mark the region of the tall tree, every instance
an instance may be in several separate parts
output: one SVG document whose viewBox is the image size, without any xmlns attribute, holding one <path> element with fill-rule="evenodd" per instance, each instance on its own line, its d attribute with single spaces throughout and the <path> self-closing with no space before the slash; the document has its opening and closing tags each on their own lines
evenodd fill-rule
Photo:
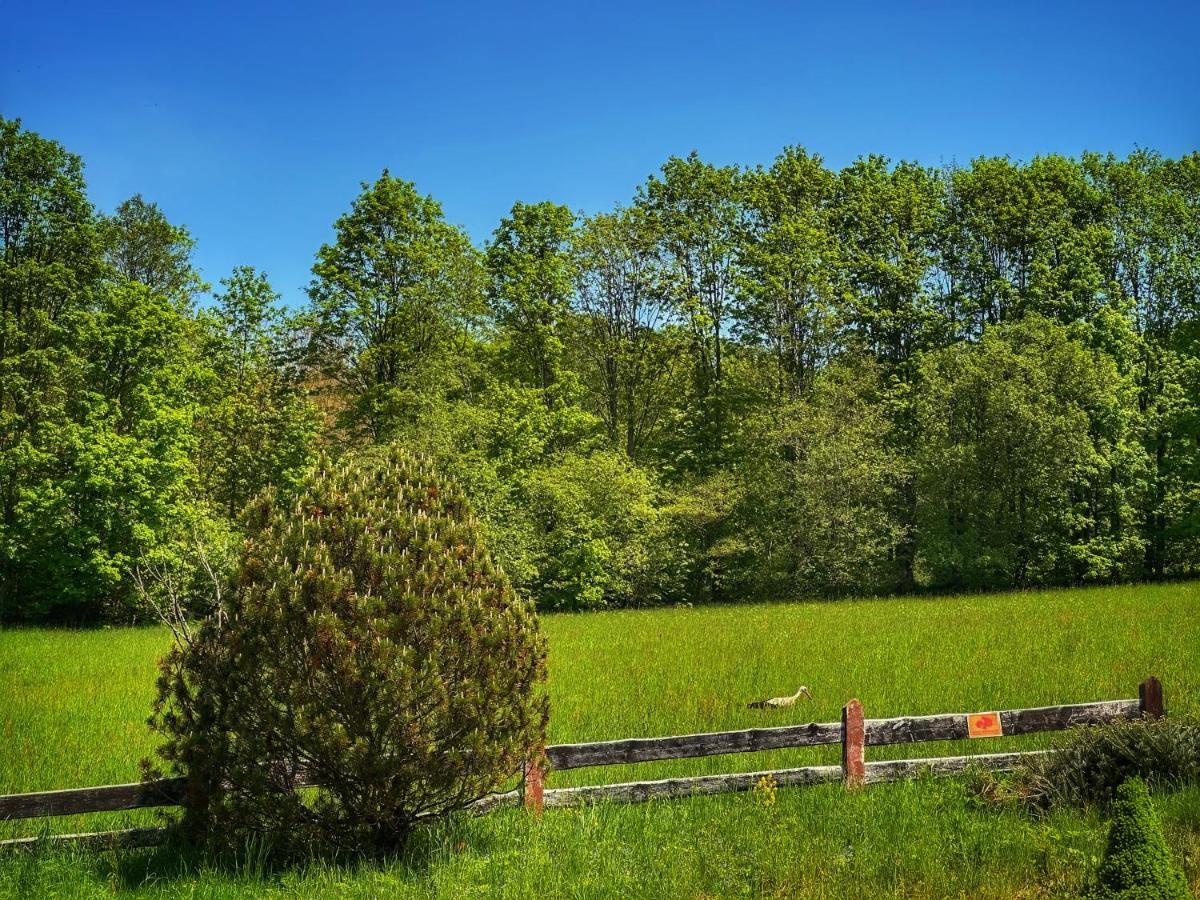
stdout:
<svg viewBox="0 0 1200 900">
<path fill-rule="evenodd" d="M 843 285 L 848 294 L 844 316 L 843 342 L 872 354 L 883 366 L 885 373 L 905 385 L 911 380 L 913 362 L 921 352 L 940 346 L 949 339 L 946 320 L 937 302 L 933 271 L 942 193 L 940 180 L 929 170 L 904 161 L 894 167 L 880 156 L 859 159 L 838 174 L 832 215 L 841 250 Z M 896 507 L 891 512 L 902 538 L 896 550 L 904 589 L 915 584 L 916 491 L 910 479 L 891 495 Z M 893 422 L 889 436 L 895 452 L 908 459 L 916 452 L 917 428 L 910 403 L 896 402 L 888 409 Z"/>
<path fill-rule="evenodd" d="M 60 486 L 68 514 L 56 523 L 52 570 L 58 575 L 54 594 L 73 605 L 75 613 L 123 618 L 136 614 L 139 600 L 129 577 L 133 569 L 146 562 L 174 557 L 189 525 L 204 515 L 196 503 L 195 387 L 201 366 L 195 323 L 179 303 L 140 284 L 127 282 L 106 286 L 87 330 L 84 346 L 88 363 L 84 389 L 79 396 L 80 440 L 70 456 Z"/>
<path fill-rule="evenodd" d="M 1111 231 L 1111 249 L 1105 269 L 1109 296 L 1130 309 L 1132 325 L 1138 336 L 1134 353 L 1125 352 L 1123 362 L 1137 369 L 1140 394 L 1141 429 L 1151 468 L 1143 516 L 1146 542 L 1146 572 L 1153 577 L 1186 573 L 1194 569 L 1195 548 L 1200 541 L 1200 492 L 1195 488 L 1200 474 L 1200 350 L 1196 330 L 1200 321 L 1200 153 L 1169 161 L 1155 153 L 1139 150 L 1123 161 L 1111 155 L 1085 154 L 1082 166 L 1105 199 L 1105 219 Z"/>
<path fill-rule="evenodd" d="M 38 552 L 57 543 L 54 527 L 67 513 L 61 485 L 63 458 L 79 441 L 78 413 L 73 408 L 85 384 L 84 335 L 103 270 L 92 209 L 86 196 L 80 160 L 56 143 L 22 129 L 20 121 L 0 118 L 0 617 L 9 618 L 21 613 L 45 612 L 56 603 L 46 584 L 56 576 Z"/>
<path fill-rule="evenodd" d="M 947 183 L 949 192 L 943 239 L 942 264 L 954 286 L 953 299 L 962 333 L 976 336 L 982 328 L 1033 313 L 1068 323 L 1089 316 L 1105 298 L 1103 265 L 1111 235 L 1104 222 L 1102 197 L 1088 182 L 1079 163 L 1059 156 L 1044 156 L 1022 165 L 1005 158 L 979 158 L 968 168 L 951 171 Z"/>
<path fill-rule="evenodd" d="M 834 215 L 844 261 L 844 270 L 851 295 L 849 317 L 852 334 L 878 359 L 891 367 L 903 366 L 916 351 L 939 344 L 943 323 L 930 288 L 940 200 L 940 181 L 928 170 L 908 162 L 891 168 L 884 157 L 872 156 L 855 161 L 838 175 Z"/>
<path fill-rule="evenodd" d="M 101 217 L 100 228 L 106 259 L 119 278 L 144 285 L 152 292 L 180 301 L 188 301 L 194 294 L 207 289 L 192 264 L 191 258 L 195 243 L 186 228 L 171 224 L 156 204 L 147 202 L 138 194 L 120 204 L 111 216 Z"/>
<path fill-rule="evenodd" d="M 1145 471 L 1134 425 L 1136 406 L 1132 380 L 1122 376 L 1111 358 L 1078 342 L 1061 324 L 1030 315 L 1025 320 L 987 329 L 978 343 L 962 343 L 925 356 L 921 362 L 917 407 L 922 438 L 917 455 L 921 561 L 937 585 L 985 587 L 1115 580 L 1137 572 L 1142 548 L 1135 503 Z"/>
<path fill-rule="evenodd" d="M 794 397 L 806 390 L 815 374 L 836 349 L 840 321 L 842 262 L 838 235 L 830 228 L 836 177 L 824 167 L 821 158 L 798 147 L 789 147 L 777 158 L 769 170 L 747 173 L 751 226 L 743 254 L 744 265 L 742 329 L 770 348 L 776 364 L 780 395 Z"/>
<path fill-rule="evenodd" d="M 344 423 L 377 438 L 412 420 L 452 389 L 458 376 L 453 361 L 482 312 L 482 273 L 478 255 L 463 231 L 445 222 L 439 203 L 417 192 L 414 185 L 393 177 L 386 170 L 376 182 L 365 185 L 349 211 L 335 222 L 336 240 L 319 248 L 309 292 L 312 303 L 312 349 L 321 371 L 351 397 Z"/>
<path fill-rule="evenodd" d="M 564 323 L 569 311 L 576 270 L 572 244 L 575 230 L 575 215 L 566 207 L 545 201 L 535 204 L 515 203 L 508 217 L 501 221 L 487 250 L 491 303 L 508 343 L 518 376 L 527 384 L 544 390 L 558 382 L 562 372 L 564 349 Z"/>
<path fill-rule="evenodd" d="M 696 417 L 688 426 L 695 467 L 703 471 L 716 466 L 727 450 L 728 412 L 723 391 L 726 377 L 725 346 L 733 326 L 739 274 L 739 253 L 747 220 L 742 175 L 736 167 L 718 167 L 703 161 L 694 152 L 686 158 L 673 157 L 639 190 L 638 203 L 654 217 L 661 239 L 673 306 L 688 330 L 693 356 L 693 405 Z"/>
<path fill-rule="evenodd" d="M 636 458 L 659 426 L 670 399 L 665 388 L 676 359 L 674 343 L 665 328 L 671 318 L 666 285 L 658 250 L 660 237 L 654 219 L 640 206 L 588 217 L 577 236 L 578 270 L 577 303 L 582 317 L 583 355 L 586 360 L 587 379 L 599 401 L 597 405 L 613 445 L 623 448 L 628 456 Z"/>
<path fill-rule="evenodd" d="M 199 473 L 206 497 L 232 519 L 252 497 L 269 485 L 287 491 L 299 483 L 314 453 L 319 422 L 317 411 L 306 397 L 298 368 L 289 359 L 290 325 L 279 305 L 279 297 L 264 274 L 244 265 L 220 282 L 225 290 L 217 294 L 215 306 L 201 317 L 206 333 L 206 357 L 211 373 L 197 422 Z"/>
</svg>

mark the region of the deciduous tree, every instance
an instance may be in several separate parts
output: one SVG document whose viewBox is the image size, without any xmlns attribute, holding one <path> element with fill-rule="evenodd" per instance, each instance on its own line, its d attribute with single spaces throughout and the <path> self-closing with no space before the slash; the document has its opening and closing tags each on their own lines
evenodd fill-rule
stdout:
<svg viewBox="0 0 1200 900">
<path fill-rule="evenodd" d="M 344 423 L 379 440 L 454 390 L 459 375 L 455 359 L 482 312 L 482 272 L 479 257 L 463 231 L 445 222 L 440 204 L 386 171 L 372 184 L 366 184 L 349 211 L 335 222 L 336 241 L 319 249 L 309 292 L 312 302 L 312 351 L 321 371 L 352 398 Z"/>
<path fill-rule="evenodd" d="M 487 250 L 487 262 L 491 280 L 490 299 L 518 378 L 529 385 L 546 391 L 560 380 L 564 366 L 564 336 L 577 266 L 573 247 L 575 216 L 567 207 L 548 202 L 529 204 L 518 202 L 497 229 Z"/>
</svg>

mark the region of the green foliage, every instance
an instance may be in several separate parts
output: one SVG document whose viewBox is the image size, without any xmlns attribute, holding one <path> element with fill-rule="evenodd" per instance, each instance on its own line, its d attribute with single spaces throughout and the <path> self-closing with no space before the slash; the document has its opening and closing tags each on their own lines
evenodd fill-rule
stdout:
<svg viewBox="0 0 1200 900">
<path fill-rule="evenodd" d="M 1111 256 L 1111 233 L 1104 223 L 1103 197 L 1076 161 L 1047 155 L 1022 166 L 1006 158 L 980 158 L 968 168 L 950 172 L 944 263 L 955 284 L 954 303 L 961 309 L 962 325 L 974 331 L 1033 312 L 1068 323 L 1091 315 L 1105 298 L 1105 260 Z"/>
<path fill-rule="evenodd" d="M 196 442 L 193 430 L 194 402 L 190 386 L 198 364 L 190 319 L 172 300 L 132 281 L 104 290 L 99 309 L 91 319 L 85 344 L 89 365 L 82 399 L 83 431 L 62 484 L 69 499 L 71 522 L 53 526 L 62 563 L 50 568 L 73 580 L 49 588 L 85 609 L 97 597 L 118 605 L 108 611 L 113 618 L 123 618 L 138 612 L 127 574 L 134 565 L 173 551 L 172 546 L 196 513 L 194 495 Z"/>
<path fill-rule="evenodd" d="M 322 246 L 313 267 L 311 326 L 312 364 L 348 393 L 350 401 L 341 424 L 377 439 L 387 438 L 398 427 L 411 422 L 434 401 L 452 391 L 457 377 L 455 354 L 482 311 L 482 270 L 478 253 L 461 230 L 445 222 L 440 205 L 430 197 L 420 195 L 413 184 L 393 177 L 385 170 L 376 182 L 365 185 L 349 211 L 335 222 L 336 241 Z"/>
<path fill-rule="evenodd" d="M 470 401 L 462 400 L 432 408 L 419 422 L 400 433 L 402 442 L 429 455 L 446 474 L 454 478 L 468 496 L 483 525 L 492 553 L 518 588 L 525 591 L 539 578 L 539 538 L 524 488 L 532 472 L 570 451 L 588 453 L 597 448 L 600 429 L 598 420 L 573 403 L 546 403 L 546 390 L 491 381 Z"/>
<path fill-rule="evenodd" d="M 1141 436 L 1150 467 L 1145 518 L 1146 568 L 1151 575 L 1187 575 L 1196 571 L 1200 555 L 1200 394 L 1200 356 L 1171 349 L 1148 346 L 1143 350 L 1144 368 L 1140 400 L 1143 411 L 1140 422 Z"/>
<path fill-rule="evenodd" d="M 677 378 L 681 342 L 677 332 L 665 328 L 670 316 L 666 295 L 667 277 L 657 252 L 660 236 L 657 221 L 643 208 L 637 206 L 591 217 L 584 222 L 574 238 L 578 263 L 576 302 L 579 316 L 577 344 L 574 354 L 591 408 L 604 422 L 612 447 L 622 447 L 630 459 L 645 456 L 662 432 L 671 402 L 670 386 Z"/>
<path fill-rule="evenodd" d="M 191 256 L 195 243 L 186 229 L 169 222 L 156 204 L 147 202 L 138 194 L 121 203 L 113 215 L 99 218 L 99 230 L 106 260 L 120 279 L 141 284 L 154 293 L 182 302 L 189 300 L 194 294 L 207 288 L 191 265 Z"/>
<path fill-rule="evenodd" d="M 233 521 L 250 498 L 272 485 L 285 492 L 294 489 L 311 461 L 320 424 L 317 410 L 307 397 L 297 367 L 289 363 L 290 325 L 277 306 L 279 298 L 264 275 L 249 267 L 240 267 L 221 282 L 226 291 L 216 296 L 216 306 L 203 315 L 206 357 L 210 371 L 202 389 L 203 407 L 195 425 L 202 452 L 197 457 L 200 481 L 207 499 Z"/>
<path fill-rule="evenodd" d="M 661 583 L 656 567 L 662 563 L 651 540 L 658 517 L 654 485 L 647 474 L 618 453 L 600 451 L 585 455 L 569 453 L 552 464 L 533 470 L 524 486 L 528 512 L 534 526 L 537 576 L 528 587 L 547 608 L 584 608 L 611 605 L 635 605 L 660 599 L 657 590 Z"/>
<path fill-rule="evenodd" d="M 743 479 L 723 470 L 707 476 L 693 476 L 679 484 L 667 494 L 653 538 L 654 549 L 662 579 L 661 599 L 683 602 L 744 599 L 754 585 L 746 575 L 757 571 L 753 559 L 755 547 L 745 528 L 745 520 L 739 516 L 746 503 L 746 485 Z"/>
<path fill-rule="evenodd" d="M 1017 585 L 1112 580 L 1136 571 L 1141 546 L 1134 526 L 1144 460 L 1131 425 L 1136 412 L 1130 381 L 1121 377 L 1111 358 L 1080 346 L 1061 326 L 1032 316 L 1021 322 L 989 329 L 977 343 L 955 345 L 926 357 L 921 364 L 916 408 L 921 442 L 916 461 L 920 560 L 933 584 L 952 586 Z"/>
<path fill-rule="evenodd" d="M 887 159 L 877 156 L 861 158 L 839 173 L 834 207 L 835 227 L 845 257 L 844 276 L 850 296 L 846 316 L 851 322 L 853 339 L 882 361 L 895 365 L 905 363 L 917 350 L 937 345 L 946 326 L 945 317 L 939 314 L 927 286 L 938 238 L 937 225 L 942 199 L 933 173 L 912 163 L 902 163 L 890 169 Z"/>
<path fill-rule="evenodd" d="M 1175 788 L 1190 784 L 1200 784 L 1200 722 L 1194 718 L 1174 716 L 1156 720 L 1139 719 L 1073 729 L 1056 742 L 1056 753 L 1028 765 L 1020 776 L 1021 792 L 1031 803 L 1044 808 L 1054 804 L 1108 804 L 1118 793 L 1118 788 L 1129 779 L 1138 778 L 1156 786 Z"/>
<path fill-rule="evenodd" d="M 560 380 L 564 351 L 563 326 L 568 312 L 576 269 L 572 246 L 575 216 L 567 207 L 547 202 L 529 205 L 518 201 L 497 229 L 487 250 L 487 264 L 491 280 L 490 299 L 513 361 L 514 370 L 522 383 L 545 390 Z"/>
<path fill-rule="evenodd" d="M 746 270 L 740 288 L 743 299 L 741 327 L 771 350 L 780 379 L 779 392 L 784 396 L 805 390 L 832 352 L 841 323 L 845 262 L 832 219 L 836 177 L 824 167 L 821 158 L 798 148 L 786 148 L 767 172 L 758 171 L 747 174 L 748 204 L 752 212 L 752 232 L 741 253 Z"/>
<path fill-rule="evenodd" d="M 82 335 L 100 273 L 92 211 L 85 195 L 81 162 L 57 144 L 22 129 L 19 121 L 0 119 L 0 203 L 3 213 L 0 235 L 0 615 L 7 619 L 23 614 L 45 614 L 58 604 L 44 583 L 45 563 L 38 559 L 38 551 L 58 541 L 49 525 L 66 517 L 67 500 L 61 480 L 60 460 L 64 452 L 80 442 L 80 425 L 69 405 L 84 382 Z"/>
<path fill-rule="evenodd" d="M 641 605 L 667 597 L 660 542 L 670 541 L 663 532 L 658 509 L 660 491 L 650 473 L 620 453 L 603 448 L 601 422 L 572 403 L 545 403 L 545 390 L 492 383 L 475 403 L 455 403 L 429 415 L 403 439 L 431 455 L 472 497 L 493 551 L 516 585 L 547 608 L 583 608 L 610 605 Z"/>
<path fill-rule="evenodd" d="M 544 643 L 531 606 L 516 596 L 480 540 L 479 528 L 458 488 L 433 476 L 429 464 L 398 449 L 382 449 L 336 464 L 324 458 L 294 501 L 282 502 L 270 491 L 249 508 L 247 536 L 231 601 L 164 660 L 154 724 L 166 739 L 160 752 L 174 770 L 191 778 L 191 795 L 183 825 L 194 836 L 217 846 L 235 847 L 254 834 L 297 848 L 315 842 L 352 851 L 400 845 L 417 822 L 463 807 L 494 789 L 518 770 L 523 753 L 540 740 L 547 719 Z M 294 785 L 303 772 L 321 785 L 311 796 Z"/>
<path fill-rule="evenodd" d="M 678 418 L 683 427 L 684 452 L 675 454 L 680 469 L 706 474 L 725 457 L 731 413 L 726 395 L 726 335 L 732 322 L 740 270 L 739 250 L 747 216 L 742 175 L 736 167 L 718 167 L 704 161 L 694 152 L 686 158 L 672 157 L 641 188 L 636 202 L 649 214 L 660 237 L 661 252 L 666 269 L 666 296 L 687 337 L 692 382 L 683 407 L 689 414 Z"/>
<path fill-rule="evenodd" d="M 18 122 L 1 121 L 0 126 L 0 195 L 4 207 L 3 254 L 0 263 L 0 568 L 0 617 L 95 618 L 105 611 L 118 618 L 127 616 L 132 594 L 125 574 L 134 562 L 162 550 L 190 510 L 188 490 L 193 472 L 189 380 L 194 361 L 188 315 L 176 302 L 132 280 L 106 280 L 96 219 L 85 197 L 79 161 L 57 145 L 21 130 Z"/>
<path fill-rule="evenodd" d="M 895 510 L 908 473 L 906 462 L 898 451 L 893 433 L 894 390 L 889 390 L 878 365 L 849 357 L 825 368 L 817 375 L 807 398 L 783 408 L 775 433 L 781 451 L 767 462 L 765 472 L 755 480 L 746 515 L 754 519 L 753 531 L 763 541 L 755 553 L 766 562 L 770 587 L 784 595 L 805 594 L 836 595 L 895 590 L 902 579 L 897 567 L 897 549 L 906 531 Z"/>
<path fill-rule="evenodd" d="M 1105 854 L 1096 876 L 1096 882 L 1088 893 L 1090 897 L 1128 900 L 1187 900 L 1191 895 L 1185 877 L 1173 862 L 1145 783 L 1140 778 L 1130 778 L 1119 787 L 1112 811 L 1112 820 Z"/>
</svg>

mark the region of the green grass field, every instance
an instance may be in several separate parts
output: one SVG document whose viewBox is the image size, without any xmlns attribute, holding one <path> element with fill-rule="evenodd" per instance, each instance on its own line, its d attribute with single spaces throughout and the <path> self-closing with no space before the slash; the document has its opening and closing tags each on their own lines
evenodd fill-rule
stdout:
<svg viewBox="0 0 1200 900">
<path fill-rule="evenodd" d="M 537 821 L 516 810 L 443 825 L 424 833 L 402 859 L 366 864 L 323 861 L 281 871 L 268 870 L 250 854 L 242 867 L 218 867 L 168 851 L 21 854 L 0 860 L 0 896 L 92 896 L 124 890 L 146 895 L 227 896 L 662 896 L 1073 896 L 1103 847 L 1105 824 L 1096 813 L 1061 812 L 1043 821 L 977 804 L 959 779 L 875 786 L 851 795 L 836 785 L 780 790 L 773 805 L 752 794 L 548 812 Z M 546 616 L 550 646 L 551 742 L 596 740 L 837 719 L 842 703 L 857 695 L 869 717 L 1029 706 L 1135 696 L 1138 681 L 1153 673 L 1163 680 L 1170 713 L 1200 711 L 1200 584 L 1181 584 L 961 597 L 716 607 Z M 0 633 L 0 793 L 136 780 L 138 760 L 153 749 L 144 721 L 153 691 L 155 659 L 169 639 L 159 628 L 88 631 L 19 630 Z M 836 746 L 552 774 L 550 786 L 836 762 Z M 1172 846 L 1194 886 L 1200 886 L 1200 789 L 1157 798 Z M 1045 745 L 1045 736 L 877 749 L 868 758 L 996 751 Z M 151 812 L 8 824 L 0 836 L 111 827 L 153 821 Z M 793 691 L 799 682 L 811 686 L 814 703 L 775 713 L 745 709 L 748 699 Z"/>
</svg>

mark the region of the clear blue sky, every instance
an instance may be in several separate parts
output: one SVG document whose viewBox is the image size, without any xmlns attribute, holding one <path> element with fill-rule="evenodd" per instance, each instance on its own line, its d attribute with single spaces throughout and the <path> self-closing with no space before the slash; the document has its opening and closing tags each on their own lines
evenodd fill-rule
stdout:
<svg viewBox="0 0 1200 900">
<path fill-rule="evenodd" d="M 448 216 L 482 244 L 513 201 L 551 199 L 591 212 L 627 200 L 668 155 L 696 150 L 714 162 L 766 163 L 786 144 L 802 143 L 838 167 L 870 151 L 934 164 L 994 153 L 1025 159 L 1039 153 L 1154 148 L 1172 156 L 1200 149 L 1200 3 L 820 3 L 593 3 L 582 4 L 362 4 L 10 3 L 0 33 L 0 111 L 83 155 L 93 202 L 106 211 L 136 191 L 159 203 L 172 220 L 187 225 L 198 241 L 197 261 L 211 282 L 243 262 L 265 269 L 289 302 L 300 303 L 314 253 L 362 183 L 387 168 L 441 200 Z"/>
</svg>

